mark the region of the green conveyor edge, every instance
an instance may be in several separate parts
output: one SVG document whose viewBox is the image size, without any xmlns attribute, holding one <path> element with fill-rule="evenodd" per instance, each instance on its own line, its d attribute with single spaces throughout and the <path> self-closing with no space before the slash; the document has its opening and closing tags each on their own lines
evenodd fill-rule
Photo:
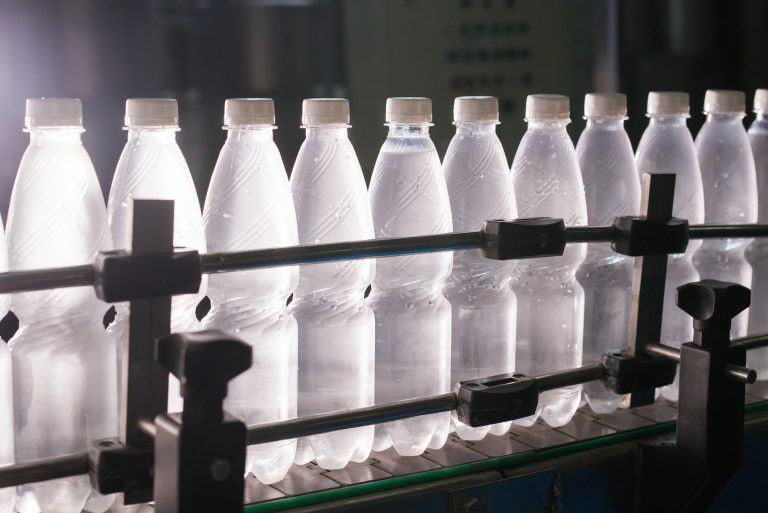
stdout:
<svg viewBox="0 0 768 513">
<path fill-rule="evenodd" d="M 670 421 L 632 430 L 620 432 L 593 439 L 577 442 L 540 450 L 532 450 L 486 460 L 436 469 L 402 476 L 387 478 L 369 482 L 257 503 L 245 506 L 244 513 L 269 513 L 355 497 L 438 480 L 460 476 L 481 471 L 512 467 L 537 461 L 543 461 L 611 445 L 658 435 L 674 431 L 677 421 Z M 745 405 L 745 414 L 768 410 L 768 400 Z"/>
</svg>

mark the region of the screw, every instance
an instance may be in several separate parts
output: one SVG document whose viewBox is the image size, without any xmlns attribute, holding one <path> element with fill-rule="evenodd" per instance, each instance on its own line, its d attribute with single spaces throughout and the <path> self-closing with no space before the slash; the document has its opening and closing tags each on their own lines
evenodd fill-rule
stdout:
<svg viewBox="0 0 768 513">
<path fill-rule="evenodd" d="M 224 459 L 218 458 L 211 463 L 210 469 L 211 477 L 216 481 L 220 482 L 225 480 L 231 473 L 231 467 L 230 462 Z"/>
<path fill-rule="evenodd" d="M 478 498 L 472 495 L 467 495 L 457 500 L 452 513 L 485 513 L 487 509 L 484 503 Z"/>
</svg>

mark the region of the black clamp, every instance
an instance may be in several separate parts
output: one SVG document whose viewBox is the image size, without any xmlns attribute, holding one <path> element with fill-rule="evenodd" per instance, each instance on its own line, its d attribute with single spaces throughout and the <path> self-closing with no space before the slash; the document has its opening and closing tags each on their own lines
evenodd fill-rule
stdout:
<svg viewBox="0 0 768 513">
<path fill-rule="evenodd" d="M 615 218 L 613 223 L 614 239 L 611 245 L 615 252 L 629 256 L 643 256 L 659 254 L 685 253 L 689 240 L 689 224 L 687 220 L 673 217 L 668 220 L 660 220 L 648 219 L 644 216 L 621 216 Z"/>
<path fill-rule="evenodd" d="M 456 393 L 458 400 L 456 411 L 459 420 L 472 427 L 484 426 L 527 417 L 534 414 L 538 405 L 539 388 L 536 379 L 519 374 L 504 374 L 495 376 L 460 382 L 457 386 Z"/>
<path fill-rule="evenodd" d="M 132 254 L 125 251 L 111 251 L 98 253 L 94 264 L 95 274 L 94 287 L 97 297 L 108 303 L 182 294 L 197 293 L 201 282 L 202 268 L 200 257 L 196 250 L 177 249 L 171 252 Z"/>
<path fill-rule="evenodd" d="M 677 366 L 675 362 L 658 357 L 630 357 L 626 351 L 603 354 L 601 359 L 604 369 L 603 384 L 614 393 L 622 395 L 653 389 L 671 384 L 674 380 L 677 370 Z"/>
<path fill-rule="evenodd" d="M 157 360 L 180 380 L 184 409 L 181 414 L 163 414 L 156 417 L 154 489 L 155 508 L 158 513 L 241 513 L 243 509 L 246 442 L 246 425 L 223 412 L 222 404 L 227 392 L 228 382 L 251 366 L 252 354 L 251 346 L 240 340 L 215 330 L 176 334 L 159 339 L 157 347 Z"/>
<path fill-rule="evenodd" d="M 682 345 L 680 352 L 680 393 L 678 405 L 677 444 L 661 443 L 640 446 L 639 486 L 637 496 L 637 512 L 667 511 L 706 512 L 718 494 L 742 464 L 744 431 L 744 384 L 746 380 L 733 371 L 739 369 L 747 373 L 754 372 L 744 368 L 747 351 L 742 347 L 730 345 L 731 319 L 750 305 L 750 290 L 740 285 L 714 280 L 704 280 L 678 287 L 677 305 L 694 318 L 694 341 Z"/>
<path fill-rule="evenodd" d="M 483 222 L 484 243 L 482 250 L 484 256 L 490 259 L 501 260 L 553 256 L 559 256 L 563 254 L 566 243 L 566 228 L 563 219 L 547 218 L 524 218 L 512 220 L 491 220 Z"/>
</svg>

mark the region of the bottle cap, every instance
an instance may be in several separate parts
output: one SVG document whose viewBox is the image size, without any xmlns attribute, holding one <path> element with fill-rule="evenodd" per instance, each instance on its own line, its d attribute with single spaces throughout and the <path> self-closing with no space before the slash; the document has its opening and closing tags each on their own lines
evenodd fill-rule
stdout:
<svg viewBox="0 0 768 513">
<path fill-rule="evenodd" d="M 302 106 L 302 126 L 321 125 L 348 125 L 350 120 L 349 103 L 347 99 L 339 98 L 314 98 L 304 100 Z"/>
<path fill-rule="evenodd" d="M 753 111 L 759 114 L 768 114 L 768 89 L 757 89 L 754 96 Z"/>
<path fill-rule="evenodd" d="M 745 93 L 741 91 L 727 90 L 707 90 L 705 94 L 703 113 L 707 114 L 711 113 L 718 114 L 743 114 L 745 110 Z"/>
<path fill-rule="evenodd" d="M 656 115 L 663 116 L 689 116 L 689 97 L 688 93 L 682 92 L 650 92 L 648 96 L 647 105 L 647 114 L 650 116 Z"/>
<path fill-rule="evenodd" d="M 420 97 L 396 97 L 387 99 L 386 104 L 385 121 L 388 123 L 414 123 L 416 124 L 432 122 L 432 106 L 431 99 Z"/>
<path fill-rule="evenodd" d="M 33 98 L 26 100 L 26 104 L 25 125 L 27 129 L 42 127 L 82 127 L 82 105 L 80 99 L 72 98 Z"/>
<path fill-rule="evenodd" d="M 144 98 L 140 99 L 130 99 L 126 100 L 125 122 L 125 127 L 178 127 L 178 107 L 176 99 L 165 99 L 155 98 L 149 99 Z"/>
<path fill-rule="evenodd" d="M 535 94 L 527 96 L 525 117 L 526 121 L 547 121 L 570 120 L 570 113 L 569 99 L 568 96 L 548 94 Z"/>
<path fill-rule="evenodd" d="M 455 122 L 495 121 L 498 122 L 499 118 L 498 98 L 491 96 L 467 96 L 455 98 L 453 112 Z"/>
<path fill-rule="evenodd" d="M 275 119 L 274 103 L 272 99 L 268 98 L 239 98 L 235 99 L 226 99 L 224 109 L 224 123 L 225 127 L 234 126 L 260 125 L 274 125 Z"/>
<path fill-rule="evenodd" d="M 584 118 L 595 118 L 600 117 L 625 119 L 627 114 L 627 100 L 626 95 L 618 93 L 590 93 L 585 95 L 584 108 Z"/>
</svg>

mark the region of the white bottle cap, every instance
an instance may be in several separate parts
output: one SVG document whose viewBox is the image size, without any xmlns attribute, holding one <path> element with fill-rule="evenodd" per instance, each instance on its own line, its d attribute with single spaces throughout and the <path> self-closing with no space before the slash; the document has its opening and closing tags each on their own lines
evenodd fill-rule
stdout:
<svg viewBox="0 0 768 513">
<path fill-rule="evenodd" d="M 386 100 L 385 121 L 388 123 L 412 123 L 419 124 L 432 122 L 432 106 L 431 99 L 420 97 L 393 97 Z"/>
<path fill-rule="evenodd" d="M 755 92 L 753 106 L 753 112 L 760 114 L 768 114 L 768 89 L 757 89 Z"/>
<path fill-rule="evenodd" d="M 302 126 L 323 125 L 348 125 L 350 120 L 349 103 L 347 99 L 339 98 L 314 98 L 303 100 L 302 109 Z"/>
<path fill-rule="evenodd" d="M 650 92 L 648 96 L 647 105 L 647 114 L 650 116 L 656 115 L 663 116 L 689 116 L 689 97 L 688 93 L 682 92 Z"/>
<path fill-rule="evenodd" d="M 178 127 L 178 107 L 176 99 L 165 99 L 155 98 L 149 99 L 144 98 L 140 99 L 129 99 L 126 101 L 125 122 L 125 127 Z"/>
<path fill-rule="evenodd" d="M 525 118 L 526 121 L 545 121 L 570 120 L 570 111 L 569 100 L 568 96 L 548 94 L 535 94 L 527 96 Z"/>
<path fill-rule="evenodd" d="M 626 95 L 618 93 L 590 93 L 585 95 L 584 108 L 584 118 L 615 118 L 622 119 L 626 118 L 627 112 L 627 100 Z"/>
<path fill-rule="evenodd" d="M 718 114 L 743 114 L 745 110 L 745 93 L 741 91 L 727 90 L 707 90 L 705 94 L 703 113 L 707 114 L 711 113 Z"/>
<path fill-rule="evenodd" d="M 268 98 L 239 98 L 235 99 L 226 99 L 224 109 L 224 123 L 225 127 L 234 126 L 262 125 L 274 125 L 275 119 L 274 103 L 272 99 Z"/>
<path fill-rule="evenodd" d="M 498 98 L 491 96 L 468 96 L 464 97 L 459 97 L 455 98 L 453 112 L 454 118 L 454 122 L 464 122 L 493 121 L 498 122 L 499 118 Z"/>
<path fill-rule="evenodd" d="M 80 99 L 70 98 L 33 98 L 26 100 L 26 104 L 25 125 L 27 129 L 43 127 L 82 127 L 82 105 Z"/>
</svg>

